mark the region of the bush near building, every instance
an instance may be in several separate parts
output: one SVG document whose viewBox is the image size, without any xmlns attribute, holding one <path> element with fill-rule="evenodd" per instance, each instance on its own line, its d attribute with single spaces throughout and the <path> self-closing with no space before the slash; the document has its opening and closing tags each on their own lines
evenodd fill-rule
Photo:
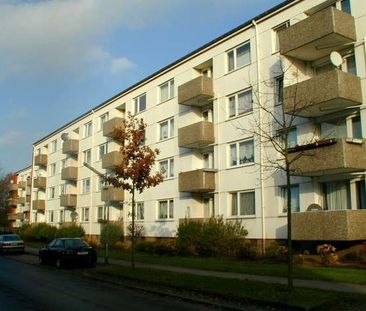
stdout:
<svg viewBox="0 0 366 311">
<path fill-rule="evenodd" d="M 101 244 L 105 245 L 107 242 L 111 247 L 115 246 L 117 242 L 123 240 L 123 233 L 122 229 L 119 224 L 115 224 L 109 223 L 111 224 L 105 224 L 102 229 L 101 232 L 100 240 Z"/>
</svg>

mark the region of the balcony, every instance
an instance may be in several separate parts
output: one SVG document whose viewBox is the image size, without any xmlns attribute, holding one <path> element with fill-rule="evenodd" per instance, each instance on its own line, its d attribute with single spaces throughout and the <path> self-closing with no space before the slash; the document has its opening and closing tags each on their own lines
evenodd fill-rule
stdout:
<svg viewBox="0 0 366 311">
<path fill-rule="evenodd" d="M 202 121 L 179 129 L 178 130 L 178 146 L 186 148 L 201 148 L 209 145 L 215 142 L 214 133 L 214 128 L 213 123 L 204 121 Z"/>
<path fill-rule="evenodd" d="M 15 213 L 9 213 L 8 212 L 7 217 L 9 221 L 13 221 L 17 220 L 17 217 Z"/>
<path fill-rule="evenodd" d="M 18 203 L 18 198 L 10 198 L 8 201 L 8 207 L 16 207 Z"/>
<path fill-rule="evenodd" d="M 39 166 L 47 166 L 48 158 L 49 157 L 45 154 L 40 154 L 36 156 L 35 155 L 34 165 Z"/>
<path fill-rule="evenodd" d="M 25 205 L 26 203 L 26 197 L 19 197 L 18 200 L 18 204 Z"/>
<path fill-rule="evenodd" d="M 349 107 L 357 105 L 361 105 L 362 101 L 361 83 L 360 78 L 354 75 L 336 69 L 316 76 L 312 78 L 284 88 L 284 107 L 285 113 L 306 117 L 316 117 L 346 109 Z"/>
<path fill-rule="evenodd" d="M 78 154 L 79 150 L 79 140 L 75 139 L 70 139 L 63 142 L 63 144 L 62 151 L 63 149 L 63 154 L 76 155 Z"/>
<path fill-rule="evenodd" d="M 40 189 L 45 189 L 46 187 L 46 177 L 38 177 L 34 179 L 34 187 Z"/>
<path fill-rule="evenodd" d="M 33 200 L 33 204 L 32 209 L 35 210 L 44 211 L 45 209 L 45 200 L 39 199 L 37 200 Z"/>
<path fill-rule="evenodd" d="M 341 138 L 343 139 L 329 139 L 306 145 L 295 148 L 289 154 L 289 161 L 296 160 L 290 165 L 291 175 L 306 176 L 319 176 L 333 174 L 349 173 L 366 170 L 366 151 L 364 141 L 360 140 L 354 141 L 351 139 Z"/>
<path fill-rule="evenodd" d="M 69 166 L 71 167 L 66 167 L 62 169 L 61 174 L 61 179 L 64 180 L 76 181 L 78 178 L 78 167 L 77 167 Z"/>
<path fill-rule="evenodd" d="M 179 173 L 179 192 L 185 192 L 202 193 L 211 192 L 215 190 L 215 171 L 202 169 L 192 170 L 194 171 L 183 172 Z"/>
<path fill-rule="evenodd" d="M 304 240 L 309 241 L 314 240 L 327 241 L 331 240 L 338 241 L 345 241 L 366 240 L 366 230 L 364 230 L 366 223 L 366 210 L 336 210 L 334 211 L 311 211 L 296 213 L 292 213 L 292 234 L 293 240 Z"/>
<path fill-rule="evenodd" d="M 124 125 L 123 124 L 124 119 L 119 117 L 116 117 L 108 121 L 103 124 L 103 136 L 114 138 L 114 133 L 115 129 L 120 128 Z"/>
<path fill-rule="evenodd" d="M 60 197 L 60 206 L 67 207 L 76 207 L 77 203 L 77 195 L 75 194 L 62 194 Z"/>
<path fill-rule="evenodd" d="M 102 159 L 102 168 L 105 169 L 113 169 L 122 164 L 122 157 L 120 152 L 118 151 L 112 151 L 114 152 L 110 152 L 104 155 Z"/>
<path fill-rule="evenodd" d="M 27 186 L 27 182 L 25 181 L 19 181 L 18 184 L 18 188 L 21 189 L 25 190 Z"/>
<path fill-rule="evenodd" d="M 192 106 L 201 107 L 206 104 L 208 100 L 214 97 L 213 86 L 213 82 L 211 78 L 204 76 L 200 76 L 178 87 L 178 103 L 184 105 Z"/>
<path fill-rule="evenodd" d="M 17 191 L 18 189 L 18 184 L 9 184 L 9 191 Z"/>
<path fill-rule="evenodd" d="M 280 54 L 306 61 L 313 61 L 329 55 L 333 51 L 343 49 L 345 44 L 356 41 L 355 20 L 351 15 L 336 9 L 332 7 L 328 7 L 289 27 L 279 32 Z"/>
<path fill-rule="evenodd" d="M 124 193 L 123 189 L 120 188 L 108 187 L 108 189 L 102 189 L 101 196 L 101 200 L 105 202 L 116 202 L 123 201 L 124 199 Z"/>
</svg>

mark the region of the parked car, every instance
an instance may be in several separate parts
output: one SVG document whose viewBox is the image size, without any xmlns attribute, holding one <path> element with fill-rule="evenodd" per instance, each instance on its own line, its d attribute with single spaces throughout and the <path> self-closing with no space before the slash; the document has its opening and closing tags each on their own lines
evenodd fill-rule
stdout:
<svg viewBox="0 0 366 311">
<path fill-rule="evenodd" d="M 24 251 L 24 246 L 25 248 L 24 241 L 16 234 L 3 234 L 1 235 L 0 236 L 0 253 L 5 253 L 16 252 L 23 253 Z"/>
<path fill-rule="evenodd" d="M 53 240 L 48 246 L 40 249 L 39 252 L 39 260 L 40 264 L 55 264 L 59 268 L 69 265 L 86 265 L 92 267 L 96 265 L 97 256 L 96 254 L 96 250 L 80 238 L 59 238 Z"/>
</svg>

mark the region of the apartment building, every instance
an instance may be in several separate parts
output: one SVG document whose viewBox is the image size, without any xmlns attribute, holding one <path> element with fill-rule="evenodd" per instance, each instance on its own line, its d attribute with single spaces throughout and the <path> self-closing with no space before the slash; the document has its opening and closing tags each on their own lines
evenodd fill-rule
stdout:
<svg viewBox="0 0 366 311">
<path fill-rule="evenodd" d="M 161 151 L 155 169 L 164 170 L 165 182 L 137 196 L 137 222 L 144 227 L 144 235 L 148 237 L 174 237 L 180 221 L 185 218 L 200 219 L 221 215 L 227 220 L 241 220 L 249 233 L 248 238 L 260 241 L 286 238 L 286 198 L 284 174 L 266 165 L 279 154 L 257 134 L 261 126 L 276 135 L 281 129 L 271 125 L 270 112 L 282 107 L 288 115 L 296 116 L 289 135 L 290 157 L 302 156 L 292 164 L 293 236 L 299 240 L 366 240 L 366 231 L 361 229 L 366 225 L 365 179 L 366 163 L 365 140 L 366 66 L 365 61 L 366 7 L 361 0 L 294 0 L 285 2 L 258 16 L 196 50 L 139 82 L 34 143 L 33 150 L 30 222 L 45 222 L 56 225 L 73 221 L 81 224 L 89 235 L 99 235 L 105 218 L 122 224 L 125 230 L 130 220 L 131 198 L 127 192 L 104 186 L 97 174 L 82 165 L 85 161 L 101 173 L 110 173 L 120 160 L 118 143 L 113 139 L 113 128 L 119 125 L 129 111 L 147 122 L 146 144 Z"/>
</svg>

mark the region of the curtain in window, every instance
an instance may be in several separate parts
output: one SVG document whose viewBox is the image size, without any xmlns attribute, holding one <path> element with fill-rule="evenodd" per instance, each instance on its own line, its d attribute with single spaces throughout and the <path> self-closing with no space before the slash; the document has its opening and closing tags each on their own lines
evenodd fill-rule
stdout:
<svg viewBox="0 0 366 311">
<path fill-rule="evenodd" d="M 166 101 L 169 97 L 169 87 L 168 83 L 165 84 L 160 87 L 160 100 L 161 102 Z"/>
<path fill-rule="evenodd" d="M 233 96 L 229 98 L 229 117 L 232 117 L 236 115 L 236 109 L 235 96 Z"/>
<path fill-rule="evenodd" d="M 233 216 L 237 216 L 238 214 L 238 206 L 237 193 L 232 193 L 231 196 L 231 215 Z"/>
<path fill-rule="evenodd" d="M 237 49 L 237 68 L 241 67 L 250 63 L 250 44 L 248 43 L 238 48 Z"/>
<path fill-rule="evenodd" d="M 170 159 L 169 163 L 170 161 L 170 164 L 169 177 L 174 177 L 174 159 Z"/>
<path fill-rule="evenodd" d="M 292 212 L 299 212 L 300 210 L 300 203 L 299 198 L 300 200 L 299 186 L 297 185 L 292 185 L 291 188 L 291 208 Z M 281 187 L 281 195 L 283 202 L 283 212 L 286 213 L 287 211 L 287 190 L 286 186 L 282 186 L 284 187 Z"/>
<path fill-rule="evenodd" d="M 175 97 L 174 96 L 174 80 L 171 80 L 169 83 L 169 92 L 170 90 L 169 98 Z"/>
<path fill-rule="evenodd" d="M 255 213 L 255 193 L 253 192 L 243 192 L 245 193 L 240 193 L 240 215 L 254 215 Z"/>
<path fill-rule="evenodd" d="M 238 97 L 238 114 L 242 114 L 248 112 L 252 110 L 252 92 L 251 90 L 239 94 Z"/>
<path fill-rule="evenodd" d="M 168 122 L 165 122 L 160 124 L 160 138 L 161 140 L 164 139 L 168 138 Z"/>
<path fill-rule="evenodd" d="M 175 201 L 171 200 L 169 202 L 169 218 L 172 218 L 170 219 L 174 218 L 174 202 Z"/>
<path fill-rule="evenodd" d="M 350 208 L 349 187 L 349 182 L 345 181 L 338 181 L 336 182 L 332 182 L 324 183 L 323 186 L 324 195 L 325 203 L 325 208 L 328 210 L 344 210 Z"/>
<path fill-rule="evenodd" d="M 231 166 L 233 166 L 237 165 L 237 151 L 236 144 L 232 144 L 234 145 L 230 145 L 230 162 Z"/>
<path fill-rule="evenodd" d="M 168 206 L 167 208 L 168 202 L 166 201 L 161 201 L 163 202 L 159 202 L 159 219 L 167 219 L 168 215 L 167 216 L 168 208 L 167 210 Z"/>
<path fill-rule="evenodd" d="M 241 142 L 239 145 L 239 154 L 240 164 L 242 164 L 252 162 L 254 161 L 254 150 L 253 141 L 248 141 L 244 142 Z"/>
<path fill-rule="evenodd" d="M 228 58 L 228 71 L 234 70 L 235 65 L 234 64 L 234 51 L 231 51 L 227 54 Z"/>
<path fill-rule="evenodd" d="M 160 164 L 160 171 L 164 178 L 165 176 L 165 179 L 168 175 L 168 161 L 161 161 Z"/>
</svg>

